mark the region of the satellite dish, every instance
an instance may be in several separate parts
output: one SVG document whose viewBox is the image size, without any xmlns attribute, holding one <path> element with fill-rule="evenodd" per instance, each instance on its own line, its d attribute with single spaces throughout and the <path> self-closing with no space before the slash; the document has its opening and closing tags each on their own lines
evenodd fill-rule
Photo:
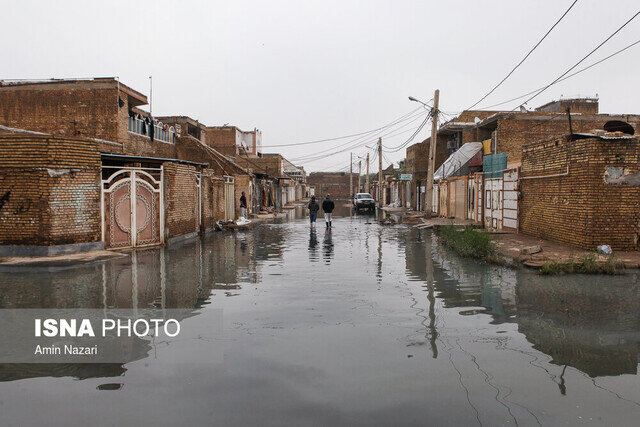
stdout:
<svg viewBox="0 0 640 427">
<path fill-rule="evenodd" d="M 479 121 L 481 121 L 479 117 L 476 116 L 474 119 L 474 123 L 477 124 L 481 122 Z"/>
</svg>

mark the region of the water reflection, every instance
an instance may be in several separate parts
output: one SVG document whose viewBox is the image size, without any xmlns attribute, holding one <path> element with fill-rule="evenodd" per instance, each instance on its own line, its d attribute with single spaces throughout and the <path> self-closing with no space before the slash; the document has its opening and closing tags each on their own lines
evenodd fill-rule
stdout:
<svg viewBox="0 0 640 427">
<path fill-rule="evenodd" d="M 38 268 L 22 269 L 4 268 L 0 270 L 0 308 L 95 308 L 112 309 L 179 308 L 194 309 L 191 315 L 198 315 L 198 309 L 209 302 L 212 296 L 220 295 L 229 297 L 238 295 L 242 283 L 258 283 L 261 279 L 259 260 L 282 256 L 282 243 L 284 239 L 282 232 L 276 228 L 258 230 L 257 234 L 223 232 L 160 250 L 155 249 L 131 251 L 126 256 L 99 263 L 59 268 Z M 122 376 L 126 371 L 125 364 L 0 364 L 0 382 L 45 376 L 58 377 L 70 376 L 78 379 Z M 148 341 L 134 338 L 128 362 L 143 359 L 149 356 L 152 348 Z M 256 244 L 256 238 L 270 240 L 270 245 Z"/>
<path fill-rule="evenodd" d="M 554 277 L 542 276 L 527 270 L 518 270 L 486 265 L 461 259 L 438 245 L 428 232 L 421 236 L 417 230 L 407 233 L 406 261 L 408 270 L 415 278 L 425 281 L 429 308 L 429 330 L 432 337 L 436 336 L 433 291 L 447 308 L 467 307 L 472 309 L 459 311 L 460 316 L 482 313 L 492 316 L 492 324 L 517 323 L 518 329 L 535 348 L 551 357 L 550 363 L 576 368 L 592 377 L 628 374 L 636 374 L 639 360 L 640 326 L 640 288 L 636 276 L 585 276 L 573 275 Z M 564 380 L 561 374 L 559 388 L 566 393 Z M 424 244 L 412 245 L 411 242 L 424 240 Z"/>
<path fill-rule="evenodd" d="M 309 258 L 311 261 L 315 261 L 318 259 L 317 254 L 317 248 L 318 244 L 317 233 L 315 227 L 310 227 L 309 236 L 309 242 L 308 246 L 309 252 Z"/>
<path fill-rule="evenodd" d="M 0 380 L 7 382 L 33 377 L 34 389 L 45 395 L 60 383 L 36 377 L 110 378 L 92 382 L 66 381 L 66 393 L 111 390 L 119 405 L 129 406 L 126 400 L 155 386 L 165 399 L 184 398 L 212 411 L 189 411 L 191 417 L 180 422 L 235 424 L 260 424 L 266 414 L 279 413 L 273 424 L 294 424 L 304 415 L 314 424 L 344 424 L 349 423 L 408 424 L 425 418 L 436 424 L 504 423 L 504 419 L 555 424 L 569 421 L 545 417 L 548 412 L 574 418 L 593 405 L 581 401 L 588 395 L 595 402 L 621 400 L 634 405 L 640 334 L 640 290 L 636 276 L 547 277 L 461 259 L 440 246 L 431 232 L 404 225 L 384 227 L 368 215 L 353 215 L 338 205 L 333 230 L 309 228 L 305 209 L 290 210 L 290 216 L 300 219 L 259 225 L 249 231 L 221 232 L 163 250 L 138 251 L 108 262 L 61 269 L 0 270 L 0 308 L 56 307 L 117 308 L 188 308 L 194 322 L 207 326 L 207 313 L 212 307 L 225 309 L 225 363 L 217 369 L 207 365 L 206 354 L 200 363 L 177 369 L 165 360 L 156 360 L 148 347 L 138 357 L 142 363 L 95 365 L 0 365 Z M 8 402 L 24 383 L 4 384 L 2 400 Z M 152 413 L 175 422 L 168 410 L 156 405 Z M 111 408 L 94 405 L 91 410 L 101 414 Z M 246 411 L 246 401 L 251 401 L 256 410 Z M 181 384 L 176 390 L 164 384 Z M 223 414 L 213 421 L 210 414 Z"/>
<path fill-rule="evenodd" d="M 518 277 L 517 295 L 517 327 L 537 349 L 551 356 L 551 362 L 558 365 L 567 365 L 576 368 L 592 377 L 628 374 L 636 374 L 639 360 L 640 324 L 640 288 L 637 281 L 630 282 L 629 277 L 599 277 L 595 279 L 577 276 L 540 280 L 539 276 L 520 273 Z"/>
<path fill-rule="evenodd" d="M 330 264 L 331 260 L 333 257 L 333 249 L 334 247 L 332 239 L 332 228 L 327 228 L 324 233 L 323 246 L 323 257 L 326 264 Z"/>
</svg>

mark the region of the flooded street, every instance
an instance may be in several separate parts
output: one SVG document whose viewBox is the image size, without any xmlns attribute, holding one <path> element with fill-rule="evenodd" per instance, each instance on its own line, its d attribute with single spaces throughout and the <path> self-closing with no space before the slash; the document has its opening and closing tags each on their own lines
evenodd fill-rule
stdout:
<svg viewBox="0 0 640 427">
<path fill-rule="evenodd" d="M 487 265 L 459 258 L 441 247 L 430 232 L 404 225 L 380 226 L 373 216 L 353 216 L 339 207 L 330 232 L 321 219 L 312 230 L 300 209 L 291 212 L 291 219 L 272 224 L 259 224 L 249 231 L 222 231 L 166 249 L 140 250 L 124 258 L 72 267 L 0 269 L 0 308 L 113 308 L 152 307 L 193 309 L 192 316 L 185 320 L 206 329 L 212 311 L 222 309 L 224 332 L 220 339 L 178 342 L 193 355 L 188 362 L 156 353 L 154 344 L 127 364 L 0 364 L 0 424 L 5 425 L 133 424 L 312 425 L 636 425 L 640 415 L 640 379 L 637 374 L 640 343 L 640 287 L 636 274 L 616 276 L 541 276 L 533 272 Z M 211 356 L 220 351 L 224 359 Z"/>
</svg>

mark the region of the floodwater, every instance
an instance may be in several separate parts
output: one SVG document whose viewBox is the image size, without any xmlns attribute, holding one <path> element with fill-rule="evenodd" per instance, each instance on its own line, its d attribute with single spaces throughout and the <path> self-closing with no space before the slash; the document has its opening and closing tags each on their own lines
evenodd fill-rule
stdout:
<svg viewBox="0 0 640 427">
<path fill-rule="evenodd" d="M 371 216 L 351 216 L 340 208 L 329 232 L 321 221 L 311 230 L 300 209 L 280 223 L 257 225 L 253 230 L 220 232 L 167 249 L 138 251 L 122 259 L 67 268 L 0 270 L 0 308 L 66 307 L 101 308 L 157 307 L 194 309 L 189 322 L 208 322 L 210 310 L 223 309 L 224 331 L 221 338 L 194 345 L 189 339 L 182 343 L 186 350 L 199 349 L 190 362 L 160 357 L 151 350 L 130 363 L 58 365 L 28 364 L 0 364 L 0 425 L 147 425 L 197 424 L 254 425 L 637 425 L 640 418 L 640 380 L 638 373 L 640 330 L 640 288 L 637 275 L 544 277 L 531 272 L 486 265 L 459 258 L 441 247 L 431 232 L 404 225 L 382 226 Z M 212 360 L 209 351 L 222 351 L 224 358 Z"/>
</svg>

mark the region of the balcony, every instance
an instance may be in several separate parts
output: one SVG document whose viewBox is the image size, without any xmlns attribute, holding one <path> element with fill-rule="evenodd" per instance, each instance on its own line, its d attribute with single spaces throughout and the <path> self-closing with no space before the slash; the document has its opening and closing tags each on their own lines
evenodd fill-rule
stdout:
<svg viewBox="0 0 640 427">
<path fill-rule="evenodd" d="M 129 132 L 139 135 L 150 137 L 151 129 L 151 123 L 147 120 L 144 119 L 139 116 L 130 116 L 128 119 L 128 128 Z M 173 126 L 169 127 L 155 120 L 153 126 L 154 132 L 154 140 L 158 140 L 164 142 L 173 144 L 175 141 L 175 130 Z"/>
</svg>

